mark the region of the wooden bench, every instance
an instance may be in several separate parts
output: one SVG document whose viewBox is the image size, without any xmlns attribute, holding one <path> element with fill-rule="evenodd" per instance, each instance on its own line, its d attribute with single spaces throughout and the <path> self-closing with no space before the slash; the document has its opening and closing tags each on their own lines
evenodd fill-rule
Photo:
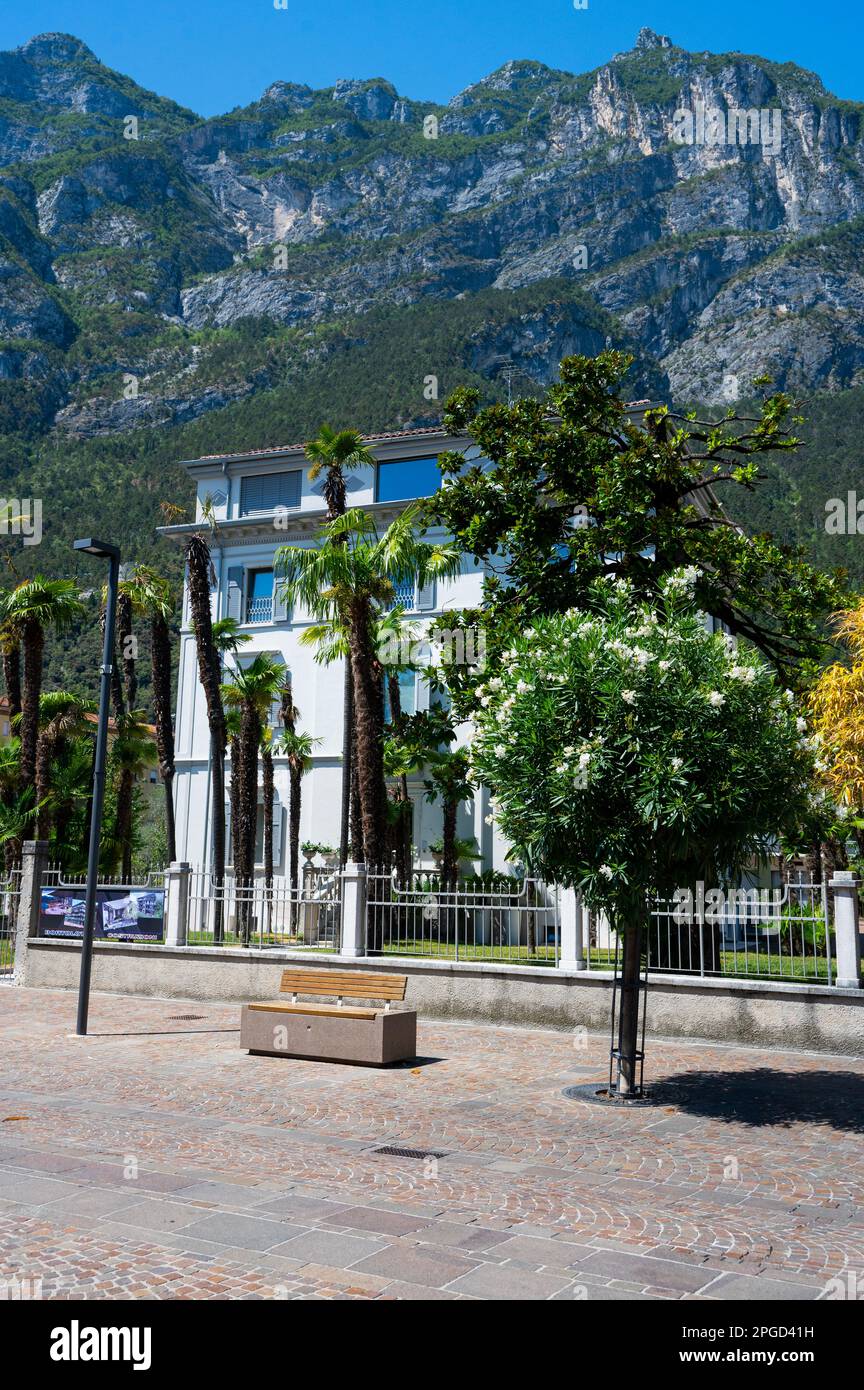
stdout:
<svg viewBox="0 0 864 1390">
<path fill-rule="evenodd" d="M 348 970 L 289 968 L 283 972 L 279 991 L 291 995 L 291 1001 L 246 1004 L 241 1009 L 241 1045 L 252 1053 L 353 1062 L 376 1066 L 416 1057 L 416 1010 L 391 1009 L 391 1003 L 404 1001 L 407 985 L 407 976 Z M 365 1003 L 345 1005 L 342 1000 L 383 1001 L 384 1008 Z M 336 998 L 336 1003 L 322 1003 L 321 998 Z"/>
</svg>

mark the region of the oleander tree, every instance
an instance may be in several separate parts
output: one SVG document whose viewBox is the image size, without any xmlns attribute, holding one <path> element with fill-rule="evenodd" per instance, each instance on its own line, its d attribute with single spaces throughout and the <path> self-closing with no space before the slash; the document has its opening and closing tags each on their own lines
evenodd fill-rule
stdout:
<svg viewBox="0 0 864 1390">
<path fill-rule="evenodd" d="M 750 649 L 740 651 L 726 634 L 709 632 L 696 600 L 698 570 L 684 568 L 665 577 L 657 599 L 645 600 L 625 579 L 594 581 L 584 609 L 538 618 L 513 640 L 495 674 L 481 685 L 469 776 L 493 788 L 493 813 L 516 858 L 542 878 L 578 888 L 591 908 L 606 913 L 621 941 L 623 985 L 618 1038 L 618 1093 L 628 1097 L 635 1087 L 640 967 L 647 941 L 651 901 L 697 882 L 728 882 L 747 861 L 768 856 L 780 836 L 794 837 L 812 807 L 815 748 L 791 691 L 784 691 L 771 667 Z"/>
</svg>

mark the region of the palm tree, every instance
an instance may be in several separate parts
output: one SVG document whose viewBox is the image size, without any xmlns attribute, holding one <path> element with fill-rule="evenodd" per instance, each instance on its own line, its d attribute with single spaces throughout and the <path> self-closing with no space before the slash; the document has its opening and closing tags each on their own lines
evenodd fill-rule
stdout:
<svg viewBox="0 0 864 1390">
<path fill-rule="evenodd" d="M 223 703 L 240 711 L 240 730 L 238 740 L 238 764 L 231 781 L 237 780 L 236 803 L 235 877 L 239 888 L 247 891 L 244 898 L 238 897 L 238 927 L 243 940 L 248 940 L 251 927 L 250 899 L 249 892 L 253 884 L 254 876 L 258 797 L 258 756 L 266 713 L 272 705 L 284 676 L 284 666 L 271 656 L 260 652 L 248 666 L 238 668 L 230 674 L 232 679 L 221 686 Z"/>
<path fill-rule="evenodd" d="M 238 822 L 237 809 L 237 793 L 240 782 L 238 772 L 240 757 L 239 735 L 241 722 L 239 708 L 225 712 L 226 738 L 230 751 L 232 773 L 229 800 L 232 841 L 232 861 L 236 875 Z M 250 634 L 241 632 L 238 619 L 226 617 L 212 623 L 213 642 L 220 656 L 220 671 L 223 677 L 225 673 L 225 655 L 235 656 L 240 647 L 252 640 Z"/>
<path fill-rule="evenodd" d="M 214 642 L 210 595 L 212 568 L 210 547 L 202 534 L 189 536 L 185 546 L 189 600 L 195 635 L 199 677 L 205 696 L 211 745 L 212 789 L 214 912 L 214 943 L 219 944 L 223 938 L 223 892 L 225 865 L 224 763 L 226 748 L 225 718 L 221 695 L 221 668 L 219 652 Z"/>
<path fill-rule="evenodd" d="M 327 520 L 332 521 L 346 512 L 346 487 L 344 473 L 345 468 L 375 465 L 375 457 L 365 444 L 361 434 L 351 429 L 336 431 L 328 423 L 320 425 L 318 435 L 305 445 L 305 454 L 311 465 L 307 474 L 313 483 L 323 470 L 325 477 L 322 493 L 327 507 Z"/>
<path fill-rule="evenodd" d="M 299 851 L 302 787 L 302 779 L 312 768 L 312 751 L 318 740 L 297 730 L 299 711 L 293 702 L 292 684 L 289 677 L 283 684 L 280 714 L 283 732 L 275 748 L 278 753 L 286 757 L 289 770 L 289 873 L 292 925 L 296 921 L 299 880 Z"/>
<path fill-rule="evenodd" d="M 52 626 L 56 632 L 65 632 L 84 611 L 74 581 L 60 579 L 52 580 L 39 575 L 20 583 L 0 601 L 0 625 L 10 624 L 20 633 L 24 653 L 20 727 L 21 748 L 19 786 L 23 790 L 34 787 L 35 781 L 45 630 Z"/>
<path fill-rule="evenodd" d="M 160 778 L 164 787 L 167 853 L 169 864 L 176 859 L 176 839 L 173 788 L 175 773 L 175 751 L 172 715 L 171 623 L 174 612 L 174 597 L 170 581 L 148 566 L 138 564 L 130 577 L 121 584 L 121 591 L 128 594 L 134 611 L 149 621 L 152 683 L 152 695 Z"/>
<path fill-rule="evenodd" d="M 319 434 L 307 444 L 305 452 L 310 462 L 309 477 L 314 483 L 322 469 L 326 470 L 323 495 L 327 508 L 327 520 L 331 522 L 346 512 L 346 487 L 344 471 L 347 467 L 375 466 L 375 458 L 359 433 L 352 430 L 335 431 L 326 423 L 319 428 Z M 354 692 L 352 670 L 345 651 L 343 710 L 343 746 L 340 845 L 340 863 L 346 863 L 350 833 L 355 859 L 362 859 L 362 825 L 359 809 L 359 792 L 354 744 Z"/>
<path fill-rule="evenodd" d="M 451 576 L 459 571 L 460 554 L 454 545 L 434 545 L 422 540 L 415 529 L 420 506 L 410 506 L 379 538 L 372 517 L 356 508 L 322 527 L 322 545 L 312 549 L 288 545 L 279 550 L 276 561 L 283 577 L 286 598 L 300 600 L 315 619 L 336 622 L 346 630 L 353 680 L 357 760 L 365 860 L 373 869 L 386 863 L 386 806 L 383 758 L 383 707 L 376 637 L 376 620 L 393 602 L 396 584 L 412 580 L 422 586 L 434 577 Z"/>
<path fill-rule="evenodd" d="M 93 702 L 84 700 L 72 691 L 53 691 L 42 694 L 40 701 L 40 729 L 37 745 L 36 774 L 36 798 L 40 808 L 37 825 L 39 839 L 48 840 L 54 823 L 54 779 L 58 764 L 68 756 L 70 743 L 88 733 L 89 728 L 86 716 L 95 712 Z"/>
</svg>

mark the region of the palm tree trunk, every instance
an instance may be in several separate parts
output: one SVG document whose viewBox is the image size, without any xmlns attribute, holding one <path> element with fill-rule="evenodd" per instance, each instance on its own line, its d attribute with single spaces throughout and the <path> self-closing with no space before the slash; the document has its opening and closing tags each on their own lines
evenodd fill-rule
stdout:
<svg viewBox="0 0 864 1390">
<path fill-rule="evenodd" d="M 24 660 L 22 702 L 20 728 L 20 786 L 23 790 L 35 784 L 40 699 L 42 678 L 44 635 L 41 625 L 32 619 L 25 622 L 23 634 Z"/>
<path fill-rule="evenodd" d="M 296 926 L 298 915 L 299 851 L 301 817 L 302 777 L 302 770 L 299 766 L 289 765 L 289 792 L 290 796 L 289 815 L 289 868 L 292 933 Z"/>
<path fill-rule="evenodd" d="M 340 866 L 343 868 L 348 859 L 348 851 L 350 832 L 353 760 L 352 755 L 353 727 L 353 679 L 350 659 L 346 659 L 344 675 L 343 718 L 343 749 L 341 795 L 340 858 Z M 353 856 L 356 860 L 357 854 L 355 847 Z"/>
<path fill-rule="evenodd" d="M 186 546 L 188 585 L 191 612 L 195 627 L 196 649 L 200 681 L 205 693 L 211 737 L 213 866 L 214 912 L 214 942 L 218 944 L 223 939 L 225 850 L 224 762 L 226 744 L 224 712 L 221 699 L 221 672 L 219 655 L 213 642 L 210 591 L 211 560 L 209 547 L 201 535 L 189 537 Z"/>
<path fill-rule="evenodd" d="M 52 824 L 52 810 L 49 799 L 51 788 L 51 767 L 56 748 L 55 741 L 50 726 L 39 735 L 37 743 L 36 776 L 36 801 L 39 808 L 37 815 L 37 835 L 40 840 L 49 840 Z"/>
<path fill-rule="evenodd" d="M 133 798 L 134 784 L 134 775 L 129 769 L 123 769 L 118 782 L 117 811 L 116 823 L 118 840 L 121 852 L 121 880 L 123 884 L 130 884 L 132 879 Z"/>
<path fill-rule="evenodd" d="M 273 875 L 273 818 L 274 796 L 274 771 L 272 753 L 266 747 L 261 753 L 262 767 L 263 826 L 263 851 L 265 886 L 272 889 Z"/>
<path fill-rule="evenodd" d="M 173 784 L 175 773 L 175 754 L 171 702 L 171 661 L 170 630 L 164 617 L 157 615 L 151 619 L 151 663 L 153 694 L 153 704 L 160 777 L 164 787 L 167 853 L 168 863 L 176 861 L 176 836 L 173 791 Z"/>
<path fill-rule="evenodd" d="M 20 647 L 18 641 L 10 638 L 3 646 L 2 659 L 6 694 L 9 701 L 9 712 L 10 720 L 14 719 L 21 711 L 21 670 Z"/>
<path fill-rule="evenodd" d="M 134 654 L 135 646 L 133 638 L 133 609 L 130 594 L 121 591 L 117 600 L 117 635 L 123 672 L 124 688 L 126 707 L 130 712 L 135 708 L 138 688 L 136 665 Z"/>
<path fill-rule="evenodd" d="M 386 833 L 386 809 L 384 798 L 382 695 L 377 656 L 372 638 L 369 605 L 365 600 L 354 601 L 351 608 L 349 638 L 354 684 L 356 750 L 365 859 L 368 867 L 374 872 L 385 864 Z"/>
</svg>

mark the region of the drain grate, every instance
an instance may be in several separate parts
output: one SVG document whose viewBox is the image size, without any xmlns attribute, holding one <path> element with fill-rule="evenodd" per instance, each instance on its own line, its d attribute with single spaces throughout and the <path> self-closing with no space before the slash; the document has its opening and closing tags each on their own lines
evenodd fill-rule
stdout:
<svg viewBox="0 0 864 1390">
<path fill-rule="evenodd" d="M 442 1151 L 385 1145 L 371 1150 L 375 1155 L 395 1156 L 423 1160 L 430 1158 L 440 1159 L 447 1156 L 450 1151 Z"/>
<path fill-rule="evenodd" d="M 169 1016 L 167 1021 L 203 1021 L 206 1016 L 198 1015 L 175 1015 Z"/>
</svg>

